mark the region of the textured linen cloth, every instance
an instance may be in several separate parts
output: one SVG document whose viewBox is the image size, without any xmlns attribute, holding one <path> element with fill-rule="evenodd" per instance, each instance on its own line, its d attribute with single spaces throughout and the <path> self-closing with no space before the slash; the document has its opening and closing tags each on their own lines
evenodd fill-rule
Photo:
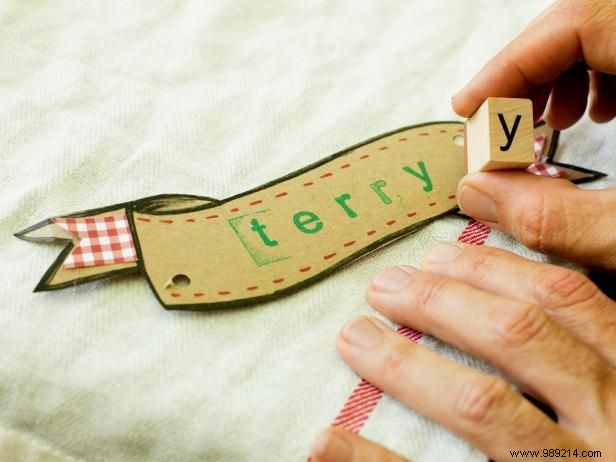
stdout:
<svg viewBox="0 0 616 462">
<path fill-rule="evenodd" d="M 370 277 L 390 264 L 417 264 L 425 249 L 438 241 L 455 240 L 467 221 L 449 216 L 363 259 L 322 282 L 282 300 L 243 309 L 200 313 L 168 312 L 161 308 L 143 279 L 135 275 L 54 292 L 32 293 L 33 288 L 61 248 L 16 240 L 11 234 L 50 216 L 122 202 L 159 193 L 197 194 L 223 199 L 279 177 L 369 137 L 410 124 L 454 118 L 449 97 L 549 3 L 545 1 L 334 1 L 136 1 L 126 2 L 3 0 L 0 4 L 0 232 L 0 461 L 303 461 L 318 431 L 330 424 L 359 379 L 334 353 L 334 336 L 343 323 L 359 315 L 375 313 L 364 298 Z M 415 461 L 482 461 L 487 459 L 459 438 L 386 396 L 368 419 L 362 434 Z M 614 125 L 596 126 L 585 120 L 563 134 L 559 157 L 563 160 L 614 174 Z M 431 338 L 420 341 L 462 364 L 490 371 L 489 367 Z M 546 259 L 494 231 L 487 242 L 536 259 Z M 613 175 L 589 187 L 614 186 Z"/>
</svg>

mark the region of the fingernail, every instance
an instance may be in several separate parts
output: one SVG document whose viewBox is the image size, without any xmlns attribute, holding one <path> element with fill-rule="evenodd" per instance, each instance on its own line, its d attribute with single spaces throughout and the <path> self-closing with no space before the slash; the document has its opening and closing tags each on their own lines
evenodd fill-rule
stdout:
<svg viewBox="0 0 616 462">
<path fill-rule="evenodd" d="M 388 268 L 374 278 L 371 285 L 372 289 L 383 292 L 397 292 L 406 286 L 411 281 L 411 274 L 400 266 Z"/>
<path fill-rule="evenodd" d="M 383 336 L 383 332 L 379 326 L 378 326 L 367 317 L 362 317 L 348 323 L 343 329 L 342 332 L 343 337 L 352 345 L 365 349 L 371 348 L 377 344 Z"/>
<path fill-rule="evenodd" d="M 327 462 L 342 462 L 351 461 L 353 456 L 353 450 L 350 444 L 344 439 L 332 432 L 326 429 L 316 439 L 312 449 L 312 453 Z"/>
<path fill-rule="evenodd" d="M 461 244 L 452 242 L 453 243 L 441 243 L 431 248 L 425 256 L 423 261 L 430 263 L 445 263 L 450 262 L 456 258 L 462 251 L 464 247 Z"/>
<path fill-rule="evenodd" d="M 492 222 L 497 222 L 496 206 L 493 200 L 486 194 L 468 185 L 464 185 L 462 188 L 459 199 L 459 205 L 464 213 L 478 220 Z"/>
</svg>

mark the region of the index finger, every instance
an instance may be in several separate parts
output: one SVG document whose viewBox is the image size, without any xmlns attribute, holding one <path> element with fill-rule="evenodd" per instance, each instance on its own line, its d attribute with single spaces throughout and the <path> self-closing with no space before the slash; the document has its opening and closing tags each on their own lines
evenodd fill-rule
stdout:
<svg viewBox="0 0 616 462">
<path fill-rule="evenodd" d="M 373 318 L 362 317 L 349 323 L 339 333 L 336 343 L 337 350 L 347 364 L 368 381 L 408 406 L 459 434 L 480 450 L 496 460 L 513 460 L 506 448 L 522 447 L 529 449 L 565 447 L 586 447 L 582 441 L 555 423 L 520 395 L 512 390 L 504 380 L 469 368 L 446 358 L 424 346 L 412 342 L 391 330 L 383 323 Z"/>
<path fill-rule="evenodd" d="M 534 89 L 551 82 L 572 66 L 578 60 L 583 58 L 581 40 L 576 27 L 576 15 L 580 13 L 576 11 L 563 12 L 562 5 L 558 4 L 547 9 L 532 22 L 523 32 L 486 64 L 476 77 L 454 97 L 452 103 L 454 111 L 461 116 L 469 118 L 489 96 L 508 97 L 528 97 Z"/>
</svg>

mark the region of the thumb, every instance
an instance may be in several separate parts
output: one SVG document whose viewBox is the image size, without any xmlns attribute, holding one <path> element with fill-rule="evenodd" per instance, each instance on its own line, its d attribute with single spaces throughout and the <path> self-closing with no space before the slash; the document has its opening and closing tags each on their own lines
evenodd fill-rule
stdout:
<svg viewBox="0 0 616 462">
<path fill-rule="evenodd" d="M 584 190 L 565 180 L 542 177 L 523 172 L 483 172 L 465 176 L 458 186 L 459 205 L 464 213 L 489 226 L 512 235 L 529 248 L 557 256 L 584 265 L 612 269 L 616 269 L 616 189 Z"/>
</svg>

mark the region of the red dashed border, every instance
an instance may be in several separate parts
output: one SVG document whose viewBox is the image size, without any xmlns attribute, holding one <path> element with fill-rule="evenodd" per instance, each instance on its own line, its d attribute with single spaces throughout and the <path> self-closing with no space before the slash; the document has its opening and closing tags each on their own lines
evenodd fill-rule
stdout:
<svg viewBox="0 0 616 462">
<path fill-rule="evenodd" d="M 329 260 L 334 258 L 339 254 L 335 250 L 321 257 L 325 260 Z M 248 203 L 248 206 L 256 206 L 264 203 L 264 199 L 256 199 Z M 275 194 L 274 198 L 278 199 L 290 195 L 286 190 Z M 322 180 L 333 176 L 334 172 L 325 172 L 318 177 Z M 342 247 L 349 247 L 355 245 L 357 241 L 353 240 L 342 243 Z M 205 217 L 206 220 L 215 220 L 222 216 L 218 214 L 213 214 Z M 220 290 L 216 292 L 220 296 L 227 296 L 231 294 L 228 290 Z M 348 162 L 339 166 L 339 169 L 346 169 L 352 167 L 352 162 Z M 392 219 L 383 223 L 387 226 L 392 226 L 396 224 L 398 220 Z M 304 273 L 311 270 L 312 266 L 306 266 L 298 269 L 299 272 Z M 146 223 L 152 222 L 152 220 L 144 217 L 137 217 L 136 220 Z M 165 224 L 172 224 L 175 220 L 167 219 L 160 219 L 159 222 Z M 376 229 L 366 231 L 366 236 L 373 236 L 378 233 Z M 281 283 L 286 279 L 283 277 L 272 280 L 272 284 L 277 284 Z M 191 295 L 196 298 L 202 297 L 206 294 L 202 292 L 195 292 Z M 244 290 L 251 291 L 258 290 L 259 286 L 253 285 L 248 287 Z M 307 187 L 315 185 L 315 181 L 306 181 L 302 186 Z M 417 212 L 411 211 L 405 215 L 410 218 L 417 216 Z M 173 291 L 170 295 L 175 298 L 179 298 L 183 294 Z M 357 160 L 369 159 L 370 154 L 362 154 Z M 241 211 L 241 207 L 234 207 L 228 211 L 234 213 Z M 378 147 L 378 151 L 384 151 L 388 149 L 388 144 Z M 407 137 L 397 138 L 397 142 L 405 142 L 409 140 Z M 196 223 L 195 218 L 189 217 L 185 221 L 189 223 Z M 417 135 L 423 137 L 431 135 L 427 132 L 421 132 Z M 448 199 L 452 200 L 456 198 L 456 194 L 448 195 Z M 428 207 L 434 207 L 437 202 L 429 202 Z M 442 129 L 438 132 L 445 134 L 449 132 Z"/>
<path fill-rule="evenodd" d="M 333 251 L 321 257 L 325 260 L 329 260 L 338 256 L 338 252 Z M 345 248 L 350 247 L 356 244 L 356 240 L 342 242 L 341 246 Z M 298 271 L 303 273 L 312 270 L 311 266 L 298 268 Z M 389 220 L 384 223 L 387 226 L 392 226 L 396 224 L 398 220 Z M 372 236 L 376 234 L 377 230 L 373 229 L 366 232 L 366 236 Z M 278 284 L 284 281 L 286 279 L 282 277 L 272 281 L 273 284 Z M 258 286 L 249 286 L 244 290 L 253 291 L 258 289 Z M 177 298 L 181 297 L 182 293 L 173 292 L 170 296 Z M 410 218 L 416 216 L 417 212 L 410 212 L 405 215 Z M 218 295 L 229 295 L 228 291 L 217 291 Z M 201 297 L 205 294 L 198 292 L 191 295 L 194 297 Z M 449 195 L 448 199 L 455 199 L 457 195 Z M 436 202 L 432 202 L 427 205 L 432 206 L 436 205 Z M 186 221 L 194 222 L 194 219 L 187 219 Z M 164 223 L 171 220 L 159 220 Z M 206 217 L 207 220 L 210 217 Z"/>
</svg>

